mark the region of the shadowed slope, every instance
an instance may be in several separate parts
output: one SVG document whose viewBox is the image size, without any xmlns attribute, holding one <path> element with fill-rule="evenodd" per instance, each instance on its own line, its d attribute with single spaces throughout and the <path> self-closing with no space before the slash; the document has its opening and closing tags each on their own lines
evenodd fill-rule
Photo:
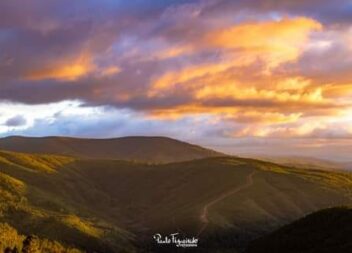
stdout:
<svg viewBox="0 0 352 253">
<path fill-rule="evenodd" d="M 226 197 L 209 209 L 207 217 L 208 223 L 207 228 L 201 235 L 202 246 L 214 249 L 241 247 L 254 238 L 313 211 L 335 205 L 351 203 L 352 176 L 348 173 L 317 170 L 308 170 L 286 167 L 256 160 L 225 157 L 219 157 L 162 165 L 143 165 L 122 163 L 118 165 L 113 162 L 80 160 L 72 164 L 72 169 L 88 180 L 94 180 L 96 187 L 110 196 L 112 200 L 111 207 L 107 212 L 115 215 L 119 213 L 127 223 L 123 225 L 140 236 L 140 240 L 151 240 L 152 235 L 156 233 L 168 234 L 177 232 L 191 236 L 195 236 L 202 225 L 199 216 L 206 205 L 215 199 Z M 246 184 L 248 177 L 254 171 L 253 186 L 242 189 L 235 194 L 227 196 L 228 193 Z"/>
<path fill-rule="evenodd" d="M 269 252 L 274 253 L 341 253 L 352 252 L 352 209 L 345 207 L 338 207 L 319 211 L 283 227 L 273 233 L 256 240 L 251 243 L 247 251 L 249 253 L 265 253 Z"/>
<path fill-rule="evenodd" d="M 39 138 L 14 136 L 0 139 L 0 149 L 18 152 L 29 153 L 37 153 L 48 154 L 65 155 L 93 159 L 113 159 L 137 161 L 143 162 L 162 163 L 173 162 L 190 160 L 223 155 L 223 154 L 195 145 L 165 137 L 126 137 L 110 139 L 86 139 L 62 137 L 43 137 Z"/>
<path fill-rule="evenodd" d="M 203 225 L 202 226 L 197 235 L 199 236 L 205 230 L 209 223 L 209 217 L 208 219 L 209 213 L 209 209 L 213 206 L 230 196 L 239 192 L 253 185 L 253 177 L 255 173 L 255 171 L 253 171 L 247 176 L 244 184 L 236 187 L 235 188 L 230 190 L 230 191 L 225 192 L 216 198 L 205 205 L 204 206 L 200 215 L 200 220 Z"/>
</svg>

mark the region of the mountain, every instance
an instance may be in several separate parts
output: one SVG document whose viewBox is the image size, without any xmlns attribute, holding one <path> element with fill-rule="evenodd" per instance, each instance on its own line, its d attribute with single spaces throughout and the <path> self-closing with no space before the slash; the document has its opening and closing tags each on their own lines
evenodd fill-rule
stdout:
<svg viewBox="0 0 352 253">
<path fill-rule="evenodd" d="M 297 156 L 266 156 L 262 155 L 260 156 L 253 156 L 253 158 L 275 163 L 287 166 L 295 167 L 300 168 L 313 169 L 336 170 L 344 170 L 349 169 L 348 163 L 344 163 L 336 162 L 328 160 L 315 158 L 311 157 Z"/>
<path fill-rule="evenodd" d="M 246 253 L 265 253 L 269 252 L 274 253 L 339 253 L 352 252 L 352 209 L 348 207 L 340 207 L 322 210 L 309 215 L 281 228 L 278 230 L 270 234 L 256 240 L 251 243 Z"/>
<path fill-rule="evenodd" d="M 348 170 L 351 170 L 352 172 L 352 162 L 346 162 L 344 163 L 343 164 L 344 168 Z"/>
<path fill-rule="evenodd" d="M 42 241 L 58 242 L 63 247 L 72 247 L 83 251 L 111 253 L 118 252 L 172 252 L 169 248 L 154 244 L 153 235 L 157 233 L 165 235 L 178 232 L 181 236 L 199 237 L 200 242 L 198 252 L 243 250 L 249 241 L 270 232 L 311 212 L 332 206 L 351 204 L 352 174 L 340 171 L 310 170 L 284 166 L 257 160 L 232 157 L 218 157 L 166 164 L 147 164 L 125 161 L 101 159 L 91 159 L 50 155 L 29 154 L 4 151 L 0 151 L 0 224 L 8 230 L 23 236 L 34 234 Z M 0 241 L 8 234 L 0 232 Z"/>
<path fill-rule="evenodd" d="M 195 145 L 165 137 L 127 137 L 108 139 L 86 139 L 63 137 L 42 137 L 38 138 L 32 137 L 27 137 L 13 136 L 0 139 L 0 149 L 17 152 L 64 155 L 92 159 L 111 159 L 128 160 L 141 162 L 164 163 L 190 160 L 216 156 L 223 156 L 223 154 Z"/>
</svg>

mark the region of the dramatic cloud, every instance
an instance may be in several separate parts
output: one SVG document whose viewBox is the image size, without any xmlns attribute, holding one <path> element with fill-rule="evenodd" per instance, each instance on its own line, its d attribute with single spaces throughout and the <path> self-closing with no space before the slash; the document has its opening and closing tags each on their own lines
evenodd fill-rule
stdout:
<svg viewBox="0 0 352 253">
<path fill-rule="evenodd" d="M 262 59 L 268 64 L 268 67 L 275 67 L 282 63 L 295 60 L 300 54 L 300 52 L 306 43 L 310 32 L 315 29 L 320 29 L 321 25 L 317 22 L 311 19 L 301 17 L 299 18 L 289 19 L 285 18 L 277 21 L 254 22 L 237 25 L 218 31 L 210 33 L 207 37 L 207 41 L 221 48 L 235 49 L 244 51 L 247 57 L 250 57 Z"/>
<path fill-rule="evenodd" d="M 255 143 L 254 139 L 265 139 L 275 146 L 282 144 L 288 150 L 299 150 L 300 146 L 295 142 L 327 144 L 320 140 L 332 140 L 343 143 L 345 148 L 352 137 L 352 7 L 350 0 L 266 1 L 253 0 L 245 1 L 210 0 L 130 1 L 95 0 L 83 1 L 54 0 L 50 1 L 29 0 L 24 4 L 18 0 L 2 0 L 0 7 L 0 134 L 103 136 L 138 134 L 168 135 L 215 147 L 217 143 L 229 143 L 240 144 L 242 139 Z M 352 152 L 352 142 L 348 149 Z"/>
</svg>

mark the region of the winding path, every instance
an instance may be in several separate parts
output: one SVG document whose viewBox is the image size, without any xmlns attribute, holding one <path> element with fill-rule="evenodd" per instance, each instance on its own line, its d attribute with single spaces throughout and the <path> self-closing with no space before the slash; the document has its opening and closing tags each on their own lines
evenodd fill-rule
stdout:
<svg viewBox="0 0 352 253">
<path fill-rule="evenodd" d="M 220 195 L 215 199 L 207 203 L 202 209 L 202 211 L 199 217 L 200 221 L 201 221 L 202 225 L 197 235 L 198 236 L 206 229 L 209 223 L 209 217 L 208 219 L 209 210 L 210 208 L 219 202 L 220 202 L 226 198 L 243 190 L 253 185 L 253 177 L 256 171 L 252 171 L 246 178 L 246 180 L 244 184 L 225 192 Z"/>
</svg>

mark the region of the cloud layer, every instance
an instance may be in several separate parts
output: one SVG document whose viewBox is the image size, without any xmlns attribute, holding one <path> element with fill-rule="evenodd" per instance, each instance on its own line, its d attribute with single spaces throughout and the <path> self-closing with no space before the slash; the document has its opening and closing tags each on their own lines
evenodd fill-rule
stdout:
<svg viewBox="0 0 352 253">
<path fill-rule="evenodd" d="M 28 0 L 26 6 L 18 0 L 2 0 L 0 6 L 0 135 L 17 134 L 45 135 L 49 134 L 89 136 L 108 136 L 134 134 L 163 134 L 213 146 L 229 141 L 236 143 L 242 138 L 280 139 L 281 143 L 286 146 L 295 141 L 310 140 L 314 142 L 329 140 L 349 142 L 352 138 L 352 6 L 349 0 L 331 1 L 324 0 L 294 1 L 261 1 L 257 0 L 243 1 L 210 0 L 188 1 L 118 1 L 106 0 L 72 1 L 64 0 L 50 1 Z M 64 104 L 64 112 L 74 111 L 75 117 L 96 111 L 98 116 L 90 116 L 79 121 L 59 113 Z M 187 135 L 196 125 L 198 133 Z M 42 117 L 48 109 L 53 111 L 48 117 Z"/>
</svg>

